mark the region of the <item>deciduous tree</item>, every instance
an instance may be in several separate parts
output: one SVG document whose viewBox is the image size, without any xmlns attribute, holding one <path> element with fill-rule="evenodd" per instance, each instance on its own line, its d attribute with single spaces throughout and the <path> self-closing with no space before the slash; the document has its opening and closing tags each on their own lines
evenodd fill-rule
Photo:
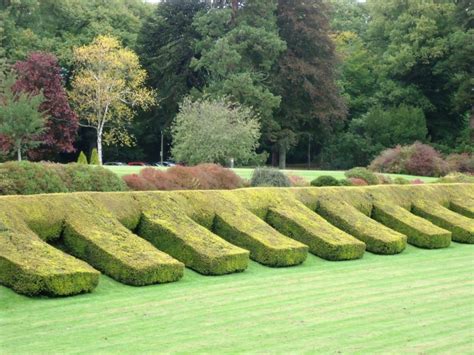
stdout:
<svg viewBox="0 0 474 355">
<path fill-rule="evenodd" d="M 190 98 L 186 98 L 180 106 L 180 110 L 173 124 L 172 130 L 173 140 L 172 154 L 176 160 L 190 164 L 196 164 L 205 162 L 227 164 L 232 157 L 238 164 L 244 164 L 256 157 L 255 151 L 258 146 L 258 141 L 260 137 L 260 124 L 256 114 L 250 109 L 225 99 L 207 100 L 200 99 L 194 102 Z"/>
<path fill-rule="evenodd" d="M 0 133 L 2 140 L 2 148 L 16 153 L 18 161 L 22 160 L 22 153 L 26 150 L 38 146 L 41 142 L 41 134 L 44 130 L 46 117 L 44 113 L 40 112 L 40 107 L 43 101 L 43 95 L 40 93 L 35 95 L 17 90 L 12 89 L 17 79 L 11 71 L 0 84 Z"/>
<path fill-rule="evenodd" d="M 73 53 L 77 67 L 73 80 L 70 96 L 81 119 L 80 126 L 92 128 L 96 131 L 99 160 L 100 165 L 103 160 L 102 153 L 103 144 L 121 144 L 129 146 L 134 142 L 128 131 L 128 127 L 135 116 L 135 111 L 139 108 L 146 109 L 155 104 L 155 97 L 154 92 L 145 87 L 146 73 L 141 67 L 137 55 L 129 49 L 123 48 L 117 39 L 109 36 L 99 36 L 91 44 L 76 48 Z"/>
<path fill-rule="evenodd" d="M 53 55 L 48 53 L 31 53 L 26 60 L 17 62 L 14 66 L 18 76 L 18 79 L 13 89 L 35 95 L 42 92 L 44 99 L 40 107 L 40 111 L 47 113 L 48 117 L 45 130 L 40 139 L 42 143 L 34 151 L 28 152 L 32 157 L 39 158 L 48 158 L 54 156 L 55 153 L 67 152 L 67 153 L 75 151 L 73 145 L 78 129 L 78 118 L 69 105 L 67 94 L 63 86 L 61 74 L 61 68 L 58 64 L 57 58 Z"/>
</svg>

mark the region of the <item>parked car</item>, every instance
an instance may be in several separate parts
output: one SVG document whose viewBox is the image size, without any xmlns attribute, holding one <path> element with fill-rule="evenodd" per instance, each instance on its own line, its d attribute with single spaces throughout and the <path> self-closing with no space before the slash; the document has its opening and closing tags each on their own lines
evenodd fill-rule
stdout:
<svg viewBox="0 0 474 355">
<path fill-rule="evenodd" d="M 126 166 L 127 164 L 123 162 L 107 162 L 102 165 L 115 166 Z"/>
<path fill-rule="evenodd" d="M 129 162 L 128 165 L 131 166 L 147 166 L 148 164 L 144 162 L 141 162 L 138 161 L 134 162 Z"/>
<path fill-rule="evenodd" d="M 163 166 L 168 167 L 176 166 L 176 163 L 171 161 L 164 161 L 163 164 Z"/>
</svg>

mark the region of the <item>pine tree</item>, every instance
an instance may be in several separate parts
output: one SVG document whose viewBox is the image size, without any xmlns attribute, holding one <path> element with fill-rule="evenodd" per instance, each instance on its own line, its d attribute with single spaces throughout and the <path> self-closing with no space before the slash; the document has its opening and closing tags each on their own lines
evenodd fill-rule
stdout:
<svg viewBox="0 0 474 355">
<path fill-rule="evenodd" d="M 89 162 L 89 164 L 94 165 L 100 165 L 99 157 L 97 148 L 94 148 L 92 151 L 91 156 Z"/>
<path fill-rule="evenodd" d="M 78 157 L 77 162 L 78 164 L 82 164 L 87 165 L 88 163 L 87 158 L 84 152 L 82 151 L 81 151 Z"/>
</svg>

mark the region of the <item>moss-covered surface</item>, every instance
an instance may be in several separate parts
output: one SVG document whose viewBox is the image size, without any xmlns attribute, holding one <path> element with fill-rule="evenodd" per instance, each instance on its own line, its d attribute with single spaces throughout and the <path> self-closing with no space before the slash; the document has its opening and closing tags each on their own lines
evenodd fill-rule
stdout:
<svg viewBox="0 0 474 355">
<path fill-rule="evenodd" d="M 412 211 L 419 216 L 429 220 L 434 224 L 442 228 L 452 232 L 452 240 L 458 242 L 472 244 L 474 244 L 474 220 L 454 212 L 445 207 L 435 203 L 433 203 L 418 201 L 412 205 Z"/>
<path fill-rule="evenodd" d="M 436 248 L 448 246 L 450 231 L 454 241 L 473 243 L 474 228 L 471 216 L 474 198 L 474 184 L 438 184 L 429 185 L 299 188 L 259 188 L 225 191 L 123 192 L 117 193 L 83 193 L 0 197 L 0 282 L 22 293 L 64 295 L 90 291 L 97 283 L 98 269 L 124 283 L 136 285 L 174 281 L 181 277 L 185 265 L 203 274 L 218 275 L 241 271 L 247 268 L 249 256 L 267 266 L 290 266 L 299 264 L 306 258 L 307 248 L 316 255 L 331 260 L 343 260 L 361 257 L 364 249 L 380 254 L 395 254 L 404 250 L 408 236 L 409 243 L 426 248 Z M 62 244 L 66 251 L 84 260 L 95 268 L 45 243 Z"/>
<path fill-rule="evenodd" d="M 329 260 L 348 260 L 361 258 L 365 250 L 365 244 L 357 239 L 332 225 L 315 213 L 300 203 L 296 202 L 290 205 L 280 205 L 269 209 L 266 220 L 271 225 L 282 233 L 291 237 L 303 243 L 309 247 L 310 252 L 322 258 Z"/>
<path fill-rule="evenodd" d="M 438 227 L 427 220 L 419 217 L 411 213 L 402 207 L 395 205 L 379 203 L 374 203 L 372 214 L 373 218 L 386 226 L 407 236 L 408 238 L 408 243 L 419 247 L 431 249 L 449 247 L 451 240 L 451 232 Z"/>
</svg>

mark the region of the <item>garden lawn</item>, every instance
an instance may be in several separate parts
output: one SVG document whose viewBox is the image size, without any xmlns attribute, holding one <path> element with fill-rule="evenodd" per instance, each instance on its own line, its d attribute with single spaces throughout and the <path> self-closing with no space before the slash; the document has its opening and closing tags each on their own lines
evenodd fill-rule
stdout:
<svg viewBox="0 0 474 355">
<path fill-rule="evenodd" d="M 335 171 L 313 170 L 284 170 L 285 173 L 289 175 L 297 175 L 303 177 L 309 181 L 310 181 L 322 175 L 329 175 L 334 177 L 337 179 L 341 179 L 345 178 L 344 171 Z M 144 168 L 140 166 L 105 166 L 120 176 L 123 176 L 128 174 L 139 173 L 140 170 Z M 408 180 L 421 179 L 422 181 L 429 182 L 436 180 L 438 178 L 429 177 L 395 174 L 383 174 L 393 177 L 402 177 L 408 179 Z M 239 176 L 243 178 L 250 179 L 254 168 L 237 168 L 233 169 Z M 167 168 L 156 168 L 159 169 L 164 170 Z"/>
<path fill-rule="evenodd" d="M 330 262 L 311 256 L 299 267 L 271 269 L 252 262 L 248 270 L 242 273 L 216 277 L 204 277 L 186 269 L 184 279 L 176 283 L 143 287 L 125 286 L 103 276 L 95 293 L 72 297 L 51 299 L 43 298 L 31 299 L 0 286 L 0 353 L 86 353 L 109 352 L 120 353 L 155 352 L 302 352 L 333 353 L 337 352 L 444 353 L 462 354 L 472 352 L 474 344 L 474 246 L 453 243 L 448 249 L 424 250 L 409 246 L 403 253 L 393 256 L 379 256 L 368 253 L 360 261 Z"/>
</svg>

